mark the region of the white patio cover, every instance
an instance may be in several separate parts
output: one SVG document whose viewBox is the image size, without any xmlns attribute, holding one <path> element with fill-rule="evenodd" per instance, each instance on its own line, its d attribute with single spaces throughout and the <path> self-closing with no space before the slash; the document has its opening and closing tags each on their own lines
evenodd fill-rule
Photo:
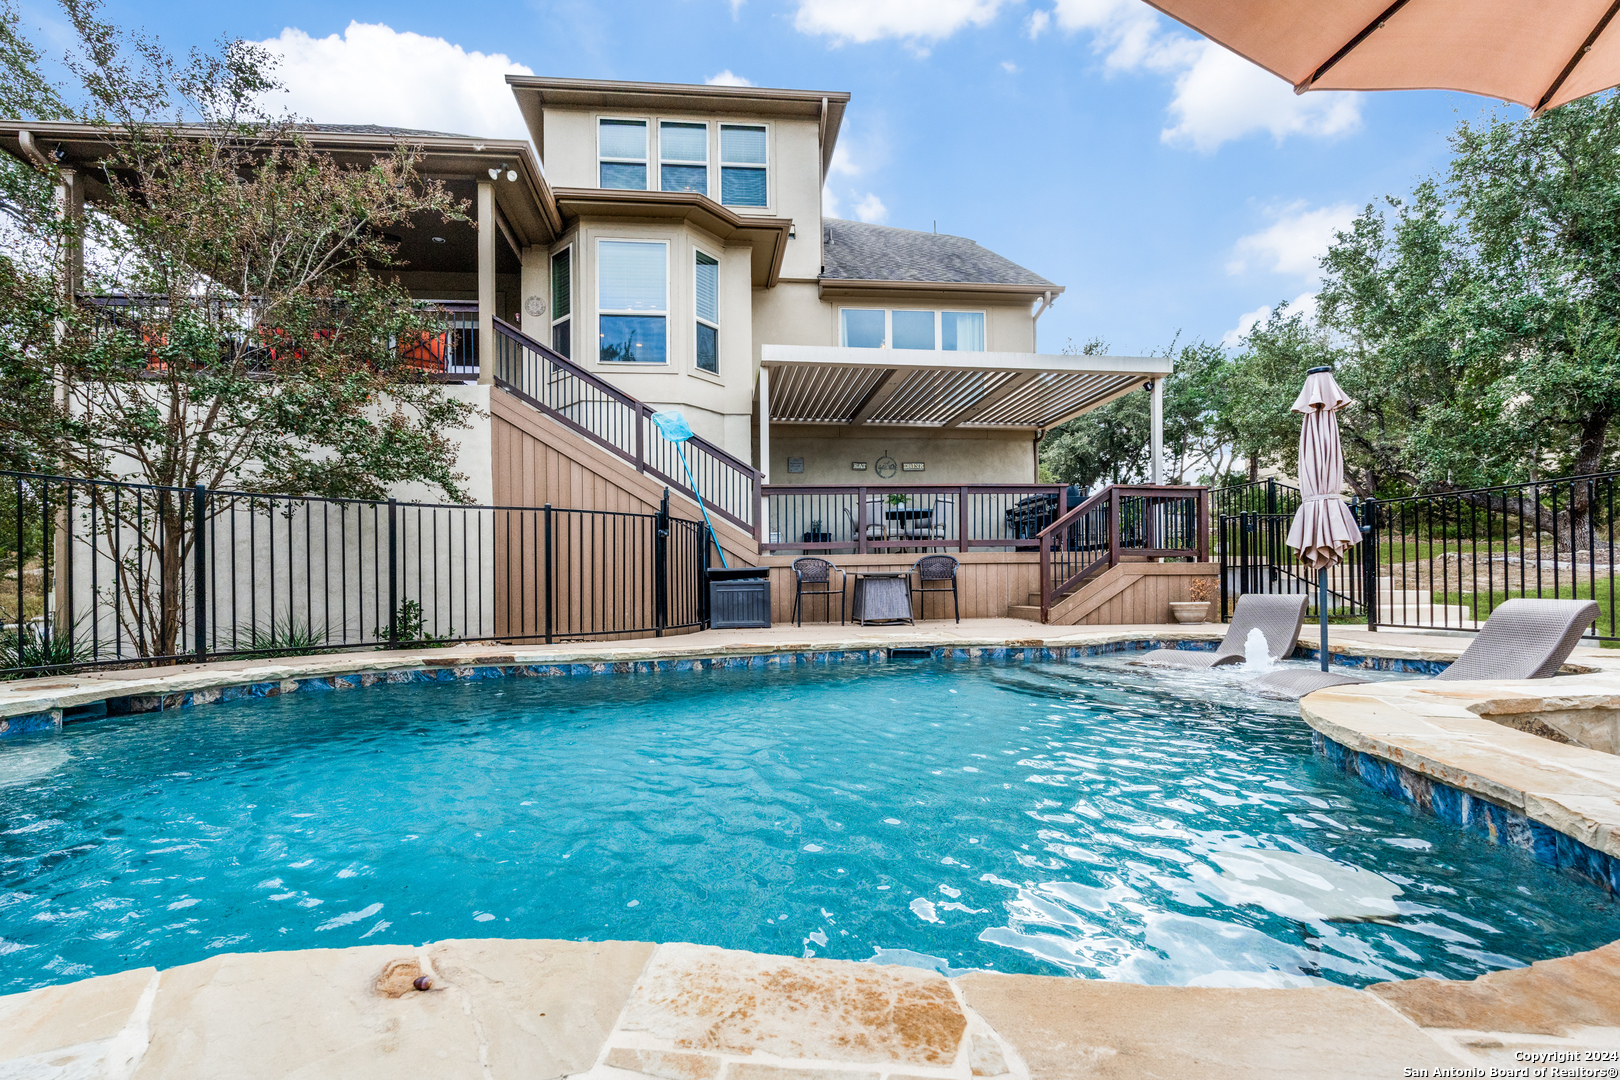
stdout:
<svg viewBox="0 0 1620 1080">
<path fill-rule="evenodd" d="M 1337 412 L 1352 403 L 1328 370 L 1310 374 L 1291 411 L 1303 414 L 1299 448 L 1299 474 L 1302 502 L 1290 525 L 1286 543 L 1300 553 L 1301 561 L 1316 570 L 1339 563 L 1346 551 L 1361 540 L 1360 529 L 1340 493 L 1344 480 L 1344 464 Z"/>
</svg>

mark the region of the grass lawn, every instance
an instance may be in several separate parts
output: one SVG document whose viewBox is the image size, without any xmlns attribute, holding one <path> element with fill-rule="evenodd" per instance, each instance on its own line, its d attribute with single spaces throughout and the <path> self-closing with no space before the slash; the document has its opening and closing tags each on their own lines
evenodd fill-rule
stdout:
<svg viewBox="0 0 1620 1080">
<path fill-rule="evenodd" d="M 1611 581 L 1607 578 L 1600 578 L 1597 583 L 1597 596 L 1593 595 L 1592 584 L 1583 581 L 1577 585 L 1563 584 L 1555 593 L 1549 585 L 1538 592 L 1525 593 L 1519 590 L 1494 590 L 1487 592 L 1435 593 L 1435 603 L 1462 606 L 1482 620 L 1498 605 L 1508 599 L 1524 597 L 1552 599 L 1594 599 L 1599 607 L 1597 629 L 1600 634 L 1615 634 L 1618 629 L 1615 622 L 1616 608 L 1620 606 L 1620 583 L 1615 583 L 1612 598 L 1610 593 Z M 1620 642 L 1605 641 L 1600 643 L 1603 648 L 1620 648 Z"/>
</svg>

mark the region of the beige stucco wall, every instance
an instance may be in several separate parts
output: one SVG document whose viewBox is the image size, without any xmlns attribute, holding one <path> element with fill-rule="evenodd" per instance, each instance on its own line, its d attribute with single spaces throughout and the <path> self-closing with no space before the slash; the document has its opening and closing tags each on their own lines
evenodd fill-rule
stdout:
<svg viewBox="0 0 1620 1080">
<path fill-rule="evenodd" d="M 1032 436 L 985 432 L 963 432 L 949 438 L 879 430 L 873 434 L 847 435 L 836 429 L 772 425 L 770 482 L 774 485 L 864 485 L 868 486 L 976 483 L 1027 483 L 1036 480 Z M 876 473 L 876 462 L 886 454 L 898 463 L 921 462 L 926 468 L 920 472 L 898 472 L 886 480 Z M 788 458 L 803 458 L 804 473 L 788 473 Z M 852 470 L 852 462 L 867 462 L 867 470 Z"/>
<path fill-rule="evenodd" d="M 521 295 L 544 295 L 549 306 L 549 255 L 574 242 L 574 359 L 609 382 L 653 406 L 681 408 L 696 432 L 746 460 L 758 462 L 754 400 L 761 347 L 766 344 L 837 345 L 841 306 L 985 311 L 987 351 L 1034 352 L 1037 344 L 1030 304 L 996 297 L 976 300 L 953 294 L 878 294 L 858 299 L 822 299 L 816 279 L 821 271 L 821 154 L 819 126 L 814 120 L 751 116 L 736 110 L 661 113 L 547 106 L 540 149 L 550 182 L 556 187 L 597 187 L 597 121 L 604 117 L 643 119 L 649 122 L 649 178 L 656 188 L 660 120 L 708 122 L 711 198 L 719 194 L 719 122 L 763 123 L 768 128 L 768 206 L 736 209 L 740 214 L 788 216 L 797 228 L 784 253 L 779 283 L 771 289 L 752 287 L 748 247 L 724 248 L 702 229 L 669 220 L 581 219 L 575 233 L 548 251 L 526 253 Z M 1034 477 L 1030 432 L 931 439 L 907 432 L 904 438 L 808 436 L 773 426 L 773 483 L 851 483 L 850 459 L 874 461 L 883 454 L 928 462 L 929 472 L 896 477 L 920 482 L 1027 482 Z M 669 364 L 658 369 L 596 362 L 596 241 L 605 238 L 668 240 L 671 252 Z M 721 373 L 717 379 L 694 368 L 691 250 L 698 246 L 721 259 Z M 534 337 L 549 342 L 550 312 L 543 318 L 525 317 Z M 806 457 L 807 473 L 789 477 L 784 468 L 787 456 Z M 809 479 L 812 460 L 827 462 L 823 479 Z"/>
</svg>

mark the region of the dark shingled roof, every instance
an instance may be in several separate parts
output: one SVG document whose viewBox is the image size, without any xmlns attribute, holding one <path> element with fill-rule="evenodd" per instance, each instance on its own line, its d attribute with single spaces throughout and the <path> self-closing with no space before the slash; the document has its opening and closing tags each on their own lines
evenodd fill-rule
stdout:
<svg viewBox="0 0 1620 1080">
<path fill-rule="evenodd" d="M 823 222 L 823 279 L 1047 286 L 1055 284 L 966 238 L 837 219 L 825 218 Z"/>
<path fill-rule="evenodd" d="M 468 139 L 472 137 L 458 134 L 371 124 L 321 124 L 312 123 L 295 125 L 301 130 L 319 133 L 370 135 L 382 135 L 398 137 L 438 137 Z"/>
</svg>

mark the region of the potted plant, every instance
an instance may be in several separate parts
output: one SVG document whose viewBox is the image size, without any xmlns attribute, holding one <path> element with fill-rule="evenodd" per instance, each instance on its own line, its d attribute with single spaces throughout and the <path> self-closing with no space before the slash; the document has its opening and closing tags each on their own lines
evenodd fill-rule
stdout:
<svg viewBox="0 0 1620 1080">
<path fill-rule="evenodd" d="M 1175 622 L 1185 624 L 1207 622 L 1211 605 L 1216 589 L 1216 578 L 1207 576 L 1201 576 L 1190 579 L 1188 590 L 1189 599 L 1185 601 L 1171 601 L 1170 606 Z"/>
<path fill-rule="evenodd" d="M 808 531 L 803 534 L 802 543 L 821 543 L 830 542 L 831 536 L 823 531 L 823 522 L 819 519 L 811 519 L 808 524 Z"/>
</svg>

